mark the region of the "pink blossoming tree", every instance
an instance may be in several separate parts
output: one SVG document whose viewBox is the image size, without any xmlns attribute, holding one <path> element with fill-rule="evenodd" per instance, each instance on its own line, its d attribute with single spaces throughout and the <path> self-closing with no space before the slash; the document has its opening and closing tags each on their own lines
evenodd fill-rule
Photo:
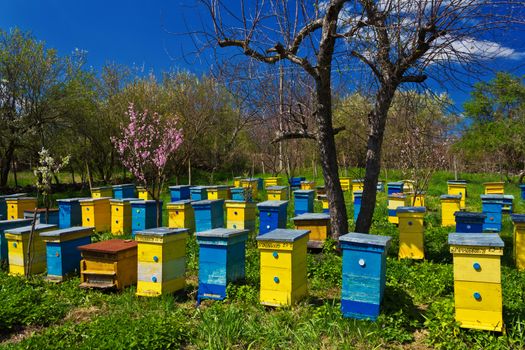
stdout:
<svg viewBox="0 0 525 350">
<path fill-rule="evenodd" d="M 111 138 L 124 166 L 134 175 L 139 184 L 144 187 L 156 202 L 157 216 L 157 226 L 161 225 L 160 197 L 166 178 L 165 169 L 169 160 L 183 142 L 182 130 L 177 128 L 177 118 L 162 118 L 156 113 L 151 114 L 145 109 L 141 114 L 135 110 L 133 103 L 130 103 L 128 109 L 129 124 L 123 126 L 119 137 Z"/>
</svg>

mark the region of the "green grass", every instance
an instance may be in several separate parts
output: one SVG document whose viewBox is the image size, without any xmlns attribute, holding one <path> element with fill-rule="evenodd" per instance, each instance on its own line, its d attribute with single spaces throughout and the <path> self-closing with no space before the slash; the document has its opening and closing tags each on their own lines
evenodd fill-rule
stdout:
<svg viewBox="0 0 525 350">
<path fill-rule="evenodd" d="M 372 233 L 393 236 L 393 243 L 388 253 L 386 289 L 381 315 L 376 322 L 345 319 L 340 314 L 341 262 L 334 241 L 328 241 L 322 253 L 307 255 L 309 296 L 293 307 L 278 309 L 264 307 L 259 304 L 259 256 L 253 234 L 247 243 L 246 281 L 228 286 L 228 298 L 221 302 L 204 301 L 199 308 L 195 307 L 198 269 L 198 245 L 193 237 L 187 241 L 187 287 L 184 292 L 153 298 L 137 298 L 133 286 L 118 294 L 78 289 L 78 277 L 60 284 L 46 283 L 40 275 L 28 280 L 0 272 L 0 347 L 32 349 L 51 348 L 109 349 L 176 348 L 199 349 L 356 349 L 412 348 L 465 349 L 525 349 L 525 272 L 518 272 L 512 265 L 512 222 L 505 215 L 502 236 L 506 244 L 502 261 L 502 278 L 505 334 L 461 329 L 454 319 L 453 275 L 447 237 L 452 228 L 441 228 L 439 195 L 446 192 L 446 181 L 451 174 L 439 173 L 432 180 L 426 201 L 429 212 L 425 219 L 425 262 L 397 260 L 398 237 L 397 228 L 387 222 L 386 197 L 384 193 L 379 194 Z M 481 211 L 482 182 L 498 179 L 494 176 L 461 174 L 469 181 L 468 210 Z M 525 212 L 525 203 L 520 201 L 518 186 L 506 185 L 506 193 L 515 194 L 515 212 Z M 108 239 L 111 234 L 96 235 L 95 240 Z M 292 218 L 293 208 L 290 204 L 288 215 Z M 170 200 L 166 193 L 163 197 L 165 204 Z M 354 208 L 348 204 L 349 218 Z M 56 196 L 65 197 L 71 194 L 61 193 Z M 349 203 L 349 193 L 344 196 Z"/>
</svg>

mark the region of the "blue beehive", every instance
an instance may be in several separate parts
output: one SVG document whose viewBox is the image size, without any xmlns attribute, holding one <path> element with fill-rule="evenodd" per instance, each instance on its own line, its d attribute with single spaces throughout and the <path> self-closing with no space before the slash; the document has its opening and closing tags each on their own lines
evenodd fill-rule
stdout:
<svg viewBox="0 0 525 350">
<path fill-rule="evenodd" d="M 61 229 L 70 227 L 75 226 L 82 226 L 82 214 L 79 200 L 88 199 L 90 198 L 71 198 L 69 199 L 61 199 L 57 200 L 58 205 L 59 209 L 59 220 L 58 227 Z"/>
<path fill-rule="evenodd" d="M 511 214 L 513 211 L 513 206 L 514 196 L 512 195 L 503 195 L 503 203 L 502 212 L 507 214 Z"/>
<path fill-rule="evenodd" d="M 286 228 L 287 218 L 287 209 L 288 201 L 271 200 L 263 202 L 257 204 L 259 212 L 259 236 L 278 228 Z"/>
<path fill-rule="evenodd" d="M 304 177 L 293 177 L 291 178 L 290 178 L 289 182 L 291 189 L 292 190 L 299 189 L 301 184 L 301 182 L 305 181 L 307 179 Z"/>
<path fill-rule="evenodd" d="M 308 213 L 313 213 L 313 206 L 314 202 L 315 190 L 295 190 L 294 193 L 294 213 L 296 216 L 301 214 Z"/>
<path fill-rule="evenodd" d="M 521 199 L 524 200 L 525 200 L 525 184 L 520 184 L 522 185 L 519 185 L 521 192 Z"/>
<path fill-rule="evenodd" d="M 244 279 L 245 277 L 245 246 L 248 236 L 248 230 L 242 230 L 222 228 L 218 228 L 196 233 L 197 241 L 199 245 L 199 282 L 197 300 L 198 304 L 203 299 L 207 299 L 222 300 L 226 298 L 226 289 L 228 283 Z"/>
<path fill-rule="evenodd" d="M 195 186 L 190 188 L 190 199 L 195 201 L 206 200 L 207 198 L 207 187 L 205 186 Z"/>
<path fill-rule="evenodd" d="M 493 194 L 487 195 L 481 195 L 482 205 L 482 211 L 486 216 L 483 226 L 483 232 L 500 232 L 502 227 L 502 217 L 503 199 L 503 195 Z"/>
<path fill-rule="evenodd" d="M 466 212 L 458 211 L 454 213 L 456 224 L 456 232 L 461 233 L 478 233 L 483 232 L 483 224 L 486 217 L 486 213 Z"/>
<path fill-rule="evenodd" d="M 171 202 L 174 202 L 182 200 L 186 200 L 191 198 L 191 194 L 190 191 L 192 186 L 190 185 L 179 185 L 177 186 L 169 186 L 170 194 L 171 198 Z"/>
<path fill-rule="evenodd" d="M 377 184 L 377 191 L 380 192 L 384 192 L 385 190 L 384 183 L 381 181 L 380 180 Z"/>
<path fill-rule="evenodd" d="M 353 202 L 354 215 L 353 213 L 354 222 L 356 222 L 361 208 L 362 194 L 364 192 L 360 191 L 355 191 L 357 192 L 353 192 L 354 196 L 354 204 Z"/>
<path fill-rule="evenodd" d="M 7 241 L 5 238 L 5 231 L 10 229 L 28 226 L 31 225 L 32 221 L 31 219 L 17 219 L 13 220 L 1 220 L 0 223 L 0 263 L 8 261 L 8 248 Z"/>
<path fill-rule="evenodd" d="M 262 178 L 258 178 L 252 177 L 253 178 L 248 178 L 244 180 L 251 181 L 257 181 L 257 189 L 259 190 L 263 190 L 264 184 L 264 182 Z"/>
<path fill-rule="evenodd" d="M 192 202 L 191 204 L 194 210 L 195 222 L 195 232 L 199 232 L 211 230 L 211 229 L 224 227 L 224 199 L 218 199 L 216 200 L 204 200 Z"/>
<path fill-rule="evenodd" d="M 117 185 L 113 185 L 113 198 L 115 199 L 134 198 L 136 197 L 135 192 L 135 185 L 133 184 L 121 184 Z"/>
<path fill-rule="evenodd" d="M 232 200 L 243 201 L 253 201 L 251 192 L 251 188 L 247 187 L 235 187 L 230 189 L 231 194 L 231 198 Z"/>
<path fill-rule="evenodd" d="M 389 182 L 387 185 L 388 192 L 387 193 L 389 196 L 394 194 L 397 193 L 403 193 L 403 187 L 404 183 L 402 182 Z"/>
<path fill-rule="evenodd" d="M 144 230 L 159 227 L 157 224 L 156 200 L 138 200 L 136 201 L 131 201 L 131 202 L 132 237 L 134 237 L 136 231 Z M 160 212 L 159 214 L 162 222 L 162 201 L 160 201 Z M 159 225 L 162 226 L 162 223 Z"/>
<path fill-rule="evenodd" d="M 52 281 L 61 281 L 68 275 L 76 274 L 80 268 L 81 254 L 77 247 L 91 243 L 91 236 L 94 231 L 94 227 L 84 227 L 79 226 L 51 231 L 41 232 L 40 236 L 46 244 L 47 270 L 47 278 Z"/>
<path fill-rule="evenodd" d="M 37 209 L 36 214 L 36 223 L 38 224 L 42 223 L 43 224 L 48 224 L 57 225 L 58 227 L 59 219 L 59 210 L 57 209 L 49 209 L 47 215 L 47 221 L 46 218 L 46 210 L 42 208 L 41 209 Z M 24 213 L 24 218 L 27 219 L 33 219 L 35 210 L 25 210 Z"/>
<path fill-rule="evenodd" d="M 5 219 L 6 217 L 7 219 L 7 206 L 5 200 L 7 199 L 21 197 L 26 197 L 27 195 L 27 193 L 17 193 L 19 194 L 4 195 L 0 196 L 0 217 Z"/>
<path fill-rule="evenodd" d="M 343 252 L 342 283 L 341 310 L 344 317 L 376 320 L 379 314 L 381 302 L 383 298 L 385 286 L 386 264 L 386 250 L 392 237 L 357 233 L 349 233 L 338 238 Z"/>
</svg>

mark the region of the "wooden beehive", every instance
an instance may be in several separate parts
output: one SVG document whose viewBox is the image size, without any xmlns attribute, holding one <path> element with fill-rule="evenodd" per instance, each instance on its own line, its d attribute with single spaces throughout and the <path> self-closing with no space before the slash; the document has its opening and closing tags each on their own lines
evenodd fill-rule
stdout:
<svg viewBox="0 0 525 350">
<path fill-rule="evenodd" d="M 256 237 L 260 253 L 260 298 L 261 304 L 271 306 L 288 306 L 294 304 L 303 297 L 307 295 L 307 263 L 306 259 L 307 253 L 307 246 L 309 231 L 301 230 L 277 229 Z"/>
<path fill-rule="evenodd" d="M 131 201 L 131 226 L 132 238 L 138 230 L 139 231 L 146 230 L 152 228 L 159 227 L 162 223 L 162 206 L 163 202 L 160 200 L 159 207 L 159 213 L 161 220 L 160 225 L 157 225 L 157 204 L 155 200 L 140 200 L 136 201 Z"/>
<path fill-rule="evenodd" d="M 139 199 L 146 200 L 153 200 L 153 198 L 150 194 L 147 189 L 141 186 L 138 186 L 137 189 L 137 196 Z"/>
<path fill-rule="evenodd" d="M 34 210 L 37 206 L 37 199 L 33 197 L 11 197 L 4 199 L 7 207 L 7 220 L 24 219 L 24 212 L 27 210 Z"/>
<path fill-rule="evenodd" d="M 77 275 L 79 272 L 81 257 L 78 247 L 84 245 L 91 243 L 91 236 L 94 231 L 94 227 L 84 227 L 79 226 L 68 228 L 48 231 L 40 233 L 40 237 L 45 242 L 47 259 L 46 258 L 47 270 L 47 278 L 51 281 L 61 281 L 71 275 Z"/>
<path fill-rule="evenodd" d="M 40 208 L 36 210 L 36 223 L 43 223 L 48 224 L 59 225 L 59 209 L 53 208 L 49 208 L 47 215 L 47 221 L 46 218 L 46 208 Z M 28 219 L 32 219 L 35 215 L 35 209 L 29 210 L 24 210 L 24 218 Z"/>
<path fill-rule="evenodd" d="M 519 187 L 520 187 L 521 195 L 521 199 L 524 200 L 525 200 L 525 184 L 520 184 Z"/>
<path fill-rule="evenodd" d="M 403 188 L 402 186 L 403 193 L 414 193 L 415 191 L 415 181 L 411 180 L 402 180 L 403 184 Z"/>
<path fill-rule="evenodd" d="M 167 204 L 168 218 L 168 228 L 184 228 L 188 229 L 188 232 L 191 233 L 195 232 L 195 219 L 194 210 L 191 204 L 193 202 L 190 200 L 183 200 L 179 201 L 173 202 Z"/>
<path fill-rule="evenodd" d="M 233 187 L 237 188 L 238 187 L 242 187 L 241 185 L 241 181 L 242 177 L 238 176 L 239 177 L 234 177 L 233 182 Z"/>
<path fill-rule="evenodd" d="M 111 211 L 111 233 L 115 235 L 130 234 L 132 231 L 132 214 L 131 201 L 137 201 L 137 198 L 126 198 L 122 199 L 113 199 L 110 201 Z"/>
<path fill-rule="evenodd" d="M 340 183 L 342 190 L 346 192 L 347 191 L 351 191 L 352 187 L 352 179 L 349 177 L 340 177 Z"/>
<path fill-rule="evenodd" d="M 364 189 L 364 180 L 362 179 L 355 179 L 357 180 L 352 180 L 352 186 L 351 190 L 352 198 L 352 202 L 354 199 L 354 193 L 358 191 L 361 191 L 361 193 Z"/>
<path fill-rule="evenodd" d="M 398 255 L 399 259 L 424 259 L 424 218 L 426 211 L 425 207 L 414 207 L 409 206 L 405 207 L 397 207 L 397 214 L 399 221 L 399 250 Z"/>
<path fill-rule="evenodd" d="M 135 185 L 133 184 L 121 184 L 117 185 L 113 185 L 113 197 L 114 199 L 135 198 Z"/>
<path fill-rule="evenodd" d="M 394 193 L 390 195 L 388 195 L 388 220 L 390 223 L 397 224 L 399 223 L 399 219 L 397 215 L 397 208 L 407 206 L 407 196 L 401 193 Z"/>
<path fill-rule="evenodd" d="M 466 207 L 467 189 L 467 182 L 464 180 L 449 180 L 447 181 L 448 193 L 450 195 L 461 195 L 460 206 L 461 209 L 465 209 Z"/>
<path fill-rule="evenodd" d="M 14 220 L 0 220 L 0 264 L 8 262 L 8 245 L 7 241 L 5 237 L 5 231 L 11 229 L 23 227 L 31 225 L 32 221 L 31 219 L 16 219 Z"/>
<path fill-rule="evenodd" d="M 231 198 L 232 200 L 243 201 L 253 201 L 252 195 L 251 192 L 251 188 L 243 187 L 233 187 L 235 188 L 230 188 Z"/>
<path fill-rule="evenodd" d="M 85 288 L 112 289 L 122 290 L 124 287 L 136 284 L 137 280 L 137 242 L 132 240 L 113 239 L 99 242 L 77 247 L 81 253 L 82 259 L 80 264 L 81 282 L 80 287 Z"/>
<path fill-rule="evenodd" d="M 137 290 L 136 294 L 139 296 L 158 296 L 162 294 L 172 293 L 185 288 L 186 241 L 188 236 L 188 229 L 184 228 L 173 228 L 160 227 L 136 232 L 135 239 L 138 243 L 137 252 L 138 267 L 137 274 Z"/>
<path fill-rule="evenodd" d="M 191 185 L 179 185 L 175 186 L 169 186 L 171 201 L 171 202 L 175 202 L 183 200 L 187 200 L 191 197 L 190 193 Z"/>
<path fill-rule="evenodd" d="M 330 228 L 330 215 L 323 213 L 306 213 L 297 216 L 292 219 L 294 221 L 295 229 L 300 230 L 306 230 L 310 232 L 308 241 L 307 246 L 310 248 L 322 248 L 327 238 L 329 238 L 331 233 Z"/>
<path fill-rule="evenodd" d="M 482 213 L 468 212 L 459 211 L 454 213 L 456 222 L 456 233 L 478 233 L 483 232 L 483 224 L 487 214 Z"/>
<path fill-rule="evenodd" d="M 288 190 L 287 186 L 271 186 L 266 188 L 267 192 L 267 200 L 287 200 L 288 198 Z"/>
<path fill-rule="evenodd" d="M 226 291 L 228 283 L 234 282 L 245 278 L 245 247 L 248 236 L 248 230 L 224 228 L 218 228 L 210 230 L 199 232 L 196 235 L 199 246 L 199 282 L 197 300 L 199 304 L 202 299 L 222 300 L 226 298 Z"/>
<path fill-rule="evenodd" d="M 504 182 L 485 182 L 487 183 L 483 183 L 485 190 L 485 195 L 496 194 L 503 195 L 504 193 Z"/>
<path fill-rule="evenodd" d="M 500 232 L 502 227 L 502 219 L 503 199 L 503 195 L 493 195 L 481 195 L 482 205 L 482 212 L 486 215 L 483 227 L 483 232 Z"/>
<path fill-rule="evenodd" d="M 315 182 L 316 181 L 302 181 L 300 187 L 301 190 L 315 190 L 316 185 Z"/>
<path fill-rule="evenodd" d="M 500 258 L 503 254 L 504 243 L 497 234 L 467 233 L 451 233 L 447 239 L 453 256 L 455 309 L 455 318 L 461 327 L 502 332 L 503 328 L 502 306 L 501 271 Z"/>
<path fill-rule="evenodd" d="M 224 186 L 220 185 L 222 186 L 208 186 L 207 189 L 207 198 L 210 200 L 215 200 L 219 199 L 226 200 L 228 199 L 229 186 Z"/>
<path fill-rule="evenodd" d="M 403 193 L 403 182 L 391 182 L 387 183 L 387 193 L 389 196 L 395 194 L 399 193 Z"/>
<path fill-rule="evenodd" d="M 210 230 L 216 228 L 224 227 L 224 202 L 223 198 L 218 200 L 207 200 L 195 201 L 191 203 L 194 210 L 195 220 L 195 232 L 198 232 Z"/>
<path fill-rule="evenodd" d="M 195 186 L 191 188 L 190 189 L 190 196 L 191 200 L 195 201 L 199 201 L 208 199 L 207 194 L 207 187 L 205 186 Z"/>
<path fill-rule="evenodd" d="M 282 178 L 280 177 L 269 177 L 264 179 L 264 188 L 268 190 L 269 187 L 280 186 L 282 183 Z"/>
<path fill-rule="evenodd" d="M 110 197 L 104 197 L 102 198 L 94 198 L 84 199 L 79 201 L 81 207 L 82 215 L 82 225 L 87 227 L 94 226 L 95 228 L 95 232 L 109 232 L 111 229 L 111 216 Z"/>
<path fill-rule="evenodd" d="M 363 192 L 361 191 L 356 191 L 354 192 L 353 193 L 353 218 L 354 222 L 357 222 L 357 220 L 359 213 L 361 209 L 362 196 Z"/>
<path fill-rule="evenodd" d="M 0 214 L 1 220 L 6 220 L 8 219 L 7 208 L 6 199 L 12 198 L 23 197 L 27 197 L 27 193 L 16 193 L 18 194 L 5 195 L 1 195 L 0 198 Z"/>
<path fill-rule="evenodd" d="M 113 197 L 113 188 L 110 186 L 102 186 L 104 187 L 100 187 L 92 188 L 91 191 L 92 198 L 96 198 Z"/>
<path fill-rule="evenodd" d="M 313 208 L 315 192 L 314 190 L 297 190 L 293 192 L 294 196 L 294 215 L 298 215 L 306 213 L 313 213 Z"/>
<path fill-rule="evenodd" d="M 259 180 L 256 178 L 243 178 L 245 179 L 241 179 L 241 187 L 250 188 L 252 193 L 253 198 L 256 198 L 258 193 L 259 184 Z"/>
<path fill-rule="evenodd" d="M 514 245 L 513 248 L 513 253 L 517 269 L 521 271 L 525 270 L 525 214 L 513 214 L 511 217 L 514 225 L 513 236 Z"/>
<path fill-rule="evenodd" d="M 454 213 L 461 210 L 460 205 L 460 201 L 462 197 L 461 195 L 440 195 L 441 205 L 441 211 L 442 227 L 453 226 L 455 225 L 455 220 Z"/>
<path fill-rule="evenodd" d="M 386 252 L 392 237 L 358 233 L 349 233 L 340 237 L 339 240 L 343 255 L 342 278 L 341 311 L 344 317 L 359 319 L 365 319 L 376 320 L 379 315 L 381 303 L 384 295 L 386 270 Z"/>
<path fill-rule="evenodd" d="M 300 189 L 301 183 L 301 182 L 306 180 L 306 178 L 304 177 L 292 177 L 289 179 L 289 183 L 292 191 L 295 190 Z"/>
<path fill-rule="evenodd" d="M 90 198 L 71 198 L 69 199 L 62 199 L 56 200 L 59 208 L 59 228 L 61 229 L 76 226 L 82 226 L 82 212 L 80 202 L 80 200 L 88 199 Z"/>
<path fill-rule="evenodd" d="M 322 208 L 322 212 L 326 214 L 327 213 L 329 213 L 329 203 L 328 199 L 326 195 L 318 195 L 318 200 L 322 201 L 321 202 Z"/>
<path fill-rule="evenodd" d="M 513 212 L 513 208 L 514 196 L 512 195 L 503 195 L 503 202 L 502 209 L 502 213 L 509 214 L 510 214 Z"/>
<path fill-rule="evenodd" d="M 279 228 L 286 228 L 287 218 L 287 211 L 288 201 L 267 201 L 256 204 L 259 211 L 259 235 L 262 235 Z"/>
<path fill-rule="evenodd" d="M 6 230 L 4 234 L 7 242 L 8 248 L 9 274 L 14 275 L 36 274 L 43 273 L 46 269 L 46 251 L 45 244 L 39 235 L 42 232 L 48 231 L 56 229 L 57 225 L 41 224 L 37 224 L 34 229 L 32 238 L 30 243 L 30 234 L 32 226 L 27 226 L 16 228 Z M 28 251 L 31 254 L 28 261 Z"/>
<path fill-rule="evenodd" d="M 225 201 L 226 215 L 226 227 L 230 229 L 245 229 L 251 232 L 255 232 L 256 220 L 256 207 L 255 203 L 243 201 L 228 200 Z"/>
</svg>

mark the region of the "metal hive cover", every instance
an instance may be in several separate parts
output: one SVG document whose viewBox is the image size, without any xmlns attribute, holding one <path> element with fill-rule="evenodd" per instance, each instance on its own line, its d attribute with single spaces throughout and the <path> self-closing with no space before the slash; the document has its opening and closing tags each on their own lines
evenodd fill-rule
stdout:
<svg viewBox="0 0 525 350">
<path fill-rule="evenodd" d="M 82 251 L 94 252 L 105 253 L 116 253 L 132 249 L 137 249 L 138 242 L 132 240 L 114 239 L 93 243 L 87 245 L 79 246 L 78 249 Z"/>
<path fill-rule="evenodd" d="M 448 237 L 448 245 L 473 246 L 501 247 L 504 247 L 504 243 L 498 234 L 492 233 L 450 233 Z"/>
<path fill-rule="evenodd" d="M 345 235 L 339 237 L 339 241 L 342 242 L 356 243 L 361 244 L 365 244 L 377 246 L 387 246 L 392 238 L 389 236 L 376 235 L 359 233 L 352 232 Z"/>
<path fill-rule="evenodd" d="M 303 237 L 308 234 L 311 230 L 305 230 L 283 229 L 276 229 L 263 235 L 256 236 L 256 241 L 268 241 L 289 242 L 293 242 Z"/>
</svg>

